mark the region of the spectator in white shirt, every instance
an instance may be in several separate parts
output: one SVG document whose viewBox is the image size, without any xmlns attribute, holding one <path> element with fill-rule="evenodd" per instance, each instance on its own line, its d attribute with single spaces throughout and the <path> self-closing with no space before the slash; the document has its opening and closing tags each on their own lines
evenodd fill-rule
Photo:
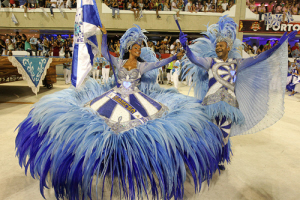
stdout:
<svg viewBox="0 0 300 200">
<path fill-rule="evenodd" d="M 138 0 L 138 5 L 140 10 L 143 10 L 144 4 L 142 0 Z"/>
<path fill-rule="evenodd" d="M 67 0 L 66 4 L 66 8 L 69 8 L 71 11 L 72 7 L 72 1 L 71 0 Z"/>
<path fill-rule="evenodd" d="M 173 0 L 172 4 L 171 5 L 171 10 L 176 12 L 177 19 L 180 19 L 179 14 L 179 9 L 177 7 L 177 0 Z"/>
<path fill-rule="evenodd" d="M 176 41 L 174 41 L 173 44 L 171 44 L 170 48 L 170 52 L 173 56 L 175 53 L 176 48 L 175 50 Z"/>
<path fill-rule="evenodd" d="M 204 5 L 201 10 L 203 12 L 208 12 L 209 11 L 207 5 L 208 4 L 204 4 Z"/>
<path fill-rule="evenodd" d="M 228 3 L 227 1 L 222 1 L 222 4 L 221 5 L 224 11 L 226 10 Z"/>
<path fill-rule="evenodd" d="M 206 4 L 207 6 L 208 11 L 212 10 L 211 9 L 212 4 L 211 3 L 209 0 Z"/>
<path fill-rule="evenodd" d="M 189 0 L 185 7 L 185 11 L 187 12 L 191 12 L 192 6 L 192 2 L 193 1 Z"/>
<path fill-rule="evenodd" d="M 57 7 L 64 8 L 65 8 L 64 4 L 64 0 L 57 0 Z"/>
<path fill-rule="evenodd" d="M 100 59 L 102 60 L 102 79 L 105 84 L 109 79 L 110 65 L 110 64 L 105 58 Z"/>
<path fill-rule="evenodd" d="M 51 3 L 50 11 L 51 13 L 52 18 L 54 16 L 53 13 L 53 8 L 56 8 L 57 4 L 57 0 L 52 0 L 50 1 Z"/>
<path fill-rule="evenodd" d="M 257 54 L 257 49 L 258 49 L 255 42 L 254 44 L 253 42 L 253 46 L 252 49 L 254 50 L 254 54 Z"/>
<path fill-rule="evenodd" d="M 173 61 L 174 62 L 175 62 L 173 66 L 172 72 L 172 76 L 174 84 L 174 86 L 177 90 L 178 89 L 178 85 L 180 72 L 180 68 L 181 64 L 179 60 L 175 61 L 177 62 Z"/>
</svg>

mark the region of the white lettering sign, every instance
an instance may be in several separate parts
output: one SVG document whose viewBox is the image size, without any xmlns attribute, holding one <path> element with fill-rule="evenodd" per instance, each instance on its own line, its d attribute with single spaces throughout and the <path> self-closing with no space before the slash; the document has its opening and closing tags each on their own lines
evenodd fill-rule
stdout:
<svg viewBox="0 0 300 200">
<path fill-rule="evenodd" d="M 296 30 L 296 31 L 300 31 L 300 24 L 280 24 L 279 26 L 275 25 L 266 25 L 265 28 L 266 26 L 266 31 L 272 30 L 275 31 L 280 31 L 284 32 L 288 31 L 288 32 Z"/>
</svg>

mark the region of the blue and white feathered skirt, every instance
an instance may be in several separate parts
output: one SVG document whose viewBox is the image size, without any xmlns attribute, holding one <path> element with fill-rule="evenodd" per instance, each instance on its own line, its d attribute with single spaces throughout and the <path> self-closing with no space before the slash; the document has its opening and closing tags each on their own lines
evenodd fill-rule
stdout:
<svg viewBox="0 0 300 200">
<path fill-rule="evenodd" d="M 229 158 L 222 151 L 222 132 L 209 119 L 203 112 L 203 108 L 197 99 L 167 90 L 161 89 L 146 95 L 168 107 L 167 113 L 159 118 L 150 120 L 143 124 L 118 134 L 113 131 L 98 114 L 95 110 L 85 106 L 90 101 L 110 90 L 113 86 L 105 85 L 99 85 L 95 80 L 89 80 L 79 91 L 71 88 L 43 97 L 33 108 L 26 119 L 19 126 L 16 141 L 16 147 L 20 165 L 25 167 L 26 172 L 30 170 L 31 176 L 40 180 L 40 191 L 44 197 L 43 188 L 51 185 L 54 189 L 57 198 L 74 199 L 86 199 L 102 195 L 105 182 L 114 182 L 111 187 L 111 196 L 117 189 L 122 197 L 133 200 L 145 195 L 151 194 L 154 199 L 169 199 L 173 197 L 177 199 L 183 199 L 186 174 L 190 173 L 194 179 L 195 191 L 199 191 L 203 181 L 209 181 L 218 169 L 218 165 L 224 157 Z"/>
</svg>

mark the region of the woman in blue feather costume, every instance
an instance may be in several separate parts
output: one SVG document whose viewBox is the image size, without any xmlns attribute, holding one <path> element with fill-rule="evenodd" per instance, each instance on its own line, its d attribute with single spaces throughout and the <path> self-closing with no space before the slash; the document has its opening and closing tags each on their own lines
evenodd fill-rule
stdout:
<svg viewBox="0 0 300 200">
<path fill-rule="evenodd" d="M 200 38 L 195 40 L 193 45 L 188 46 L 186 35 L 180 32 L 180 40 L 186 52 L 186 56 L 184 62 L 185 78 L 192 79 L 194 88 L 194 93 L 204 107 L 204 111 L 215 124 L 219 127 L 223 134 L 224 142 L 223 152 L 226 152 L 230 143 L 229 137 L 244 134 L 254 133 L 264 129 L 274 124 L 283 116 L 284 110 L 284 99 L 288 58 L 288 53 L 287 48 L 288 38 L 293 38 L 297 32 L 295 31 L 289 34 L 285 33 L 276 46 L 258 56 L 242 59 L 240 55 L 241 45 L 241 41 L 236 38 L 236 29 L 237 25 L 230 17 L 222 16 L 218 23 L 207 27 L 206 38 Z"/>
<path fill-rule="evenodd" d="M 106 84 L 102 85 L 91 79 L 87 80 L 80 89 L 71 88 L 46 96 L 36 103 L 26 119 L 19 126 L 16 141 L 16 147 L 20 165 L 25 167 L 25 172 L 29 171 L 32 177 L 40 180 L 40 191 L 44 197 L 44 188 L 53 187 L 57 199 L 63 198 L 70 199 L 90 199 L 103 195 L 105 185 L 110 184 L 109 188 L 110 198 L 116 193 L 129 200 L 139 199 L 150 194 L 155 199 L 183 199 L 186 176 L 189 172 L 194 179 L 195 191 L 200 191 L 202 181 L 209 181 L 218 169 L 218 164 L 229 158 L 229 147 L 227 152 L 222 152 L 223 140 L 222 133 L 218 127 L 211 122 L 209 118 L 204 112 L 204 108 L 196 98 L 185 96 L 172 89 L 161 89 L 156 82 L 157 73 L 156 69 L 177 58 L 176 56 L 159 62 L 154 58 L 154 53 L 146 49 L 140 50 L 140 45 L 146 38 L 140 28 L 136 26 L 128 30 L 121 39 L 121 49 L 119 58 L 113 58 L 111 63 L 115 65 L 118 71 L 118 83 L 111 80 Z M 108 60 L 106 29 L 102 28 L 103 33 L 102 46 L 102 54 Z M 124 53 L 129 53 L 129 58 L 125 58 Z M 149 61 L 144 63 L 140 58 Z"/>
</svg>

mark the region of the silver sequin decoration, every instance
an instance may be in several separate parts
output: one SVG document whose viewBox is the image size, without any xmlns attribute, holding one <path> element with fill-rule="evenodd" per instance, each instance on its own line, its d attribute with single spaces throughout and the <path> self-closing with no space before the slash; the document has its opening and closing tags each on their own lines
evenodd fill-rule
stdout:
<svg viewBox="0 0 300 200">
<path fill-rule="evenodd" d="M 202 105 L 210 105 L 218 102 L 223 101 L 234 107 L 238 108 L 238 103 L 236 97 L 234 97 L 230 94 L 226 88 L 222 87 L 224 88 L 221 88 L 214 93 L 205 97 L 202 102 Z"/>
</svg>

